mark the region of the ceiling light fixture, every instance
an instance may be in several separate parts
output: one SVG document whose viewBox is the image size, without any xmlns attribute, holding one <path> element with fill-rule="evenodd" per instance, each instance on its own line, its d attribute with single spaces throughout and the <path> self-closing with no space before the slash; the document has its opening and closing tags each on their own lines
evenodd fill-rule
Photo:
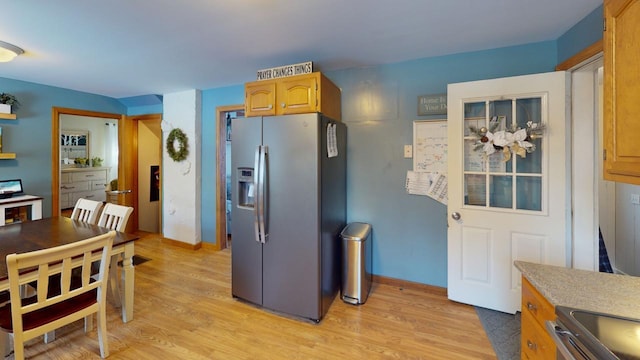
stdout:
<svg viewBox="0 0 640 360">
<path fill-rule="evenodd" d="M 14 45 L 1 41 L 0 42 L 0 62 L 7 62 L 11 61 L 15 57 L 24 53 L 24 50 Z"/>
</svg>

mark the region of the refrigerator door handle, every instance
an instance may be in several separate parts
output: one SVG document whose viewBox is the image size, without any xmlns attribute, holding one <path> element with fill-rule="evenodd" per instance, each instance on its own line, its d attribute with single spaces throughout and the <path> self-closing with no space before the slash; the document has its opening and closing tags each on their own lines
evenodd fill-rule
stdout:
<svg viewBox="0 0 640 360">
<path fill-rule="evenodd" d="M 262 243 L 266 243 L 268 235 L 268 227 L 267 229 L 268 219 L 267 217 L 268 213 L 267 200 L 268 198 L 266 188 L 267 184 L 268 164 L 268 146 L 264 145 L 266 146 L 262 146 L 262 152 L 260 162 L 260 168 L 261 170 L 259 176 L 260 181 L 259 190 L 260 197 L 259 206 L 259 212 L 261 235 Z"/>
<path fill-rule="evenodd" d="M 260 164 L 261 146 L 258 146 L 255 153 L 254 172 L 254 177 L 253 181 L 254 185 L 254 200 L 255 198 L 254 207 L 254 228 L 255 240 L 261 243 L 260 222 L 258 211 L 260 198 L 259 181 Z"/>
</svg>

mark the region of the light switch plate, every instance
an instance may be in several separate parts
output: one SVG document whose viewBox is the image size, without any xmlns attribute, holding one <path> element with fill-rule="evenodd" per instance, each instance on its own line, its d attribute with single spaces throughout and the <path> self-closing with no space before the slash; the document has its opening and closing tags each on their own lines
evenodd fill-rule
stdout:
<svg viewBox="0 0 640 360">
<path fill-rule="evenodd" d="M 412 158 L 412 145 L 404 145 L 404 158 Z"/>
<path fill-rule="evenodd" d="M 640 205 L 640 195 L 638 194 L 631 194 L 631 203 L 633 204 Z"/>
</svg>

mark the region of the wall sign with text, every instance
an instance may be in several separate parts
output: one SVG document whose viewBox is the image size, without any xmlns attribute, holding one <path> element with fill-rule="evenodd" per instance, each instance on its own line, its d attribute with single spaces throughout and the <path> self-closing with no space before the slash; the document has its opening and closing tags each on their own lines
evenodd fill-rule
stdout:
<svg viewBox="0 0 640 360">
<path fill-rule="evenodd" d="M 425 95 L 418 96 L 417 116 L 434 115 L 447 115 L 447 97 L 446 92 L 442 94 Z"/>
<path fill-rule="evenodd" d="M 288 65 L 276 67 L 268 69 L 258 70 L 257 73 L 257 80 L 267 80 L 285 77 L 305 74 L 312 73 L 313 69 L 313 66 L 311 61 L 308 62 Z"/>
</svg>

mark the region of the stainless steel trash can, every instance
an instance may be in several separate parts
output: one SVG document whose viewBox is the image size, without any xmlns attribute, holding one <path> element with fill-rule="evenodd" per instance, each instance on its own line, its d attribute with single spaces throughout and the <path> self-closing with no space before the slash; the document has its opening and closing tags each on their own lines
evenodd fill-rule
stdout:
<svg viewBox="0 0 640 360">
<path fill-rule="evenodd" d="M 369 239 L 371 231 L 371 225 L 366 223 L 356 222 L 347 225 L 341 232 L 342 246 L 342 279 L 341 296 L 343 301 L 353 304 L 363 304 L 367 299 L 371 288 L 372 276 L 371 268 L 372 264 L 372 241 Z"/>
</svg>

